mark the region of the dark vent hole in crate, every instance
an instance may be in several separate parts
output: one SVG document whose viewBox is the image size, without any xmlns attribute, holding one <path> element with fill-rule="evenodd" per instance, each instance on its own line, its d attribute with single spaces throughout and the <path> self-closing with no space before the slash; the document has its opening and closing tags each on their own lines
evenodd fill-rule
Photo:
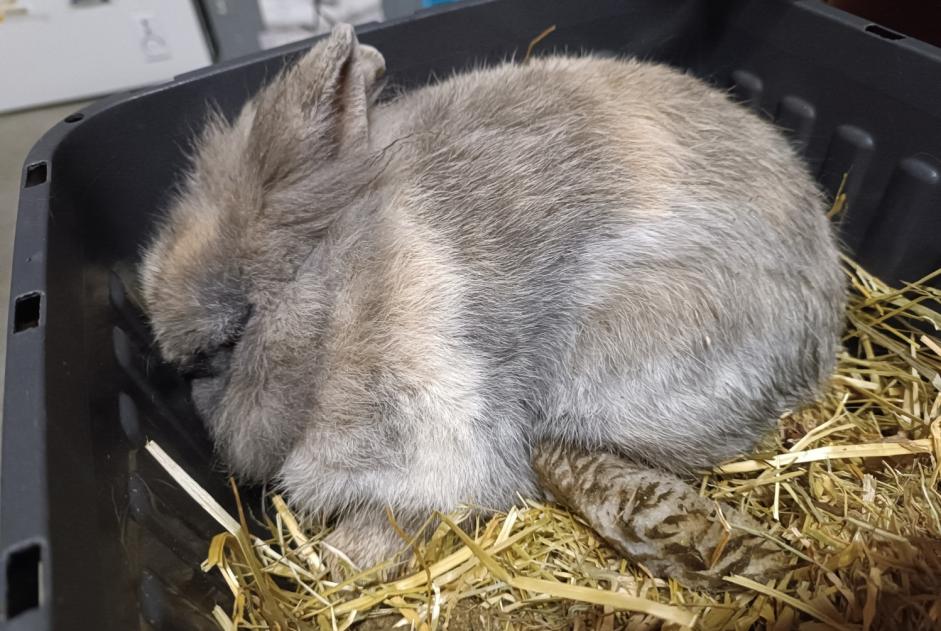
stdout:
<svg viewBox="0 0 941 631">
<path fill-rule="evenodd" d="M 7 592 L 6 597 L 6 608 L 8 620 L 39 606 L 40 602 L 41 568 L 41 553 L 39 544 L 33 544 L 23 549 L 13 552 L 8 559 L 6 575 Z"/>
<path fill-rule="evenodd" d="M 46 181 L 48 171 L 46 161 L 28 165 L 26 175 L 26 187 L 32 187 L 43 183 Z"/>
<path fill-rule="evenodd" d="M 14 311 L 14 333 L 18 333 L 38 326 L 40 320 L 41 308 L 42 294 L 38 293 L 32 293 L 18 297 L 15 302 Z"/>
<path fill-rule="evenodd" d="M 905 39 L 905 36 L 899 33 L 890 30 L 876 24 L 871 24 L 865 27 L 865 31 L 889 40 L 898 40 Z"/>
<path fill-rule="evenodd" d="M 81 113 L 75 113 L 66 117 L 64 120 L 67 123 L 73 123 L 81 121 L 85 116 Z"/>
</svg>

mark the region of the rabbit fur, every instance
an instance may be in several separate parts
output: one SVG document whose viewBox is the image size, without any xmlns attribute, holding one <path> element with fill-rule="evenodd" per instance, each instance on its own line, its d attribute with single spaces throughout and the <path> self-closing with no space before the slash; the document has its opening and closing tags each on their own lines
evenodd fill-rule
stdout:
<svg viewBox="0 0 941 631">
<path fill-rule="evenodd" d="M 249 100 L 233 122 L 213 115 L 197 141 L 185 181 L 143 256 L 140 277 L 143 298 L 161 355 L 185 370 L 202 369 L 192 394 L 223 459 L 242 479 L 275 481 L 304 512 L 338 518 L 330 541 L 361 565 L 380 560 L 402 544 L 387 523 L 386 505 L 404 526 L 465 502 L 497 510 L 538 491 L 530 463 L 533 445 L 542 440 L 572 444 L 678 472 L 710 466 L 753 447 L 785 411 L 812 399 L 834 366 L 844 302 L 844 284 L 822 194 L 786 140 L 771 125 L 696 78 L 659 64 L 593 56 L 553 56 L 469 71 L 377 104 L 385 62 L 377 50 L 358 43 L 352 28 L 341 25 Z"/>
</svg>

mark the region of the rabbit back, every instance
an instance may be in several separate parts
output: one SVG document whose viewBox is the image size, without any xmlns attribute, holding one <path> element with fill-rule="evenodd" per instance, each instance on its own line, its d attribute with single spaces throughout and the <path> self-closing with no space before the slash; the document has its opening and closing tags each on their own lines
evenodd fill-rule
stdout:
<svg viewBox="0 0 941 631">
<path fill-rule="evenodd" d="M 772 127 L 703 82 L 663 66 L 638 61 L 586 58 L 553 58 L 460 75 L 378 108 L 372 117 L 373 143 L 390 155 L 379 181 L 381 195 L 396 200 L 376 211 L 406 215 L 417 233 L 397 241 L 422 250 L 440 250 L 461 282 L 454 306 L 459 332 L 453 341 L 483 366 L 483 415 L 500 418 L 522 406 L 537 437 L 565 438 L 671 463 L 678 468 L 709 465 L 751 447 L 781 413 L 812 398 L 832 369 L 841 321 L 844 292 L 835 241 L 825 215 L 822 195 L 786 140 Z"/>
</svg>

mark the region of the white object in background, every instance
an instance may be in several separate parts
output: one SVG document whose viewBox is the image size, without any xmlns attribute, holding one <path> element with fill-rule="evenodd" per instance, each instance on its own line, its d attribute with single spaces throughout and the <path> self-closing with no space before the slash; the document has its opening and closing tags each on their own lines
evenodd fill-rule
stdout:
<svg viewBox="0 0 941 631">
<path fill-rule="evenodd" d="M 342 22 L 356 25 L 372 21 L 382 21 L 384 17 L 381 0 L 323 0 L 316 3 L 312 0 L 258 0 L 261 15 L 265 30 L 259 33 L 259 44 L 264 50 L 328 32 L 334 24 Z"/>
<path fill-rule="evenodd" d="M 4 0 L 0 0 L 5 12 L 0 27 L 0 112 L 64 101 L 81 99 L 170 80 L 175 76 L 211 63 L 210 52 L 192 0 Z"/>
<path fill-rule="evenodd" d="M 316 15 L 315 4 L 313 0 L 257 0 L 264 25 L 269 29 L 290 28 L 304 26 L 314 26 L 316 22 Z"/>
<path fill-rule="evenodd" d="M 162 61 L 168 59 L 172 56 L 167 40 L 158 20 L 153 14 L 144 13 L 133 16 L 133 20 L 139 30 L 138 37 L 141 49 L 146 60 L 152 62 Z"/>
</svg>

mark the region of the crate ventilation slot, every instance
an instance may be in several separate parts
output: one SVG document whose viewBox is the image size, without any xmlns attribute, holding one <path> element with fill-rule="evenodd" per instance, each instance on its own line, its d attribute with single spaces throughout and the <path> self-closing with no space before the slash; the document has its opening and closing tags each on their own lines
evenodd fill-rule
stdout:
<svg viewBox="0 0 941 631">
<path fill-rule="evenodd" d="M 14 309 L 14 333 L 18 333 L 38 326 L 40 321 L 42 294 L 37 292 L 24 295 L 16 298 Z"/>
<path fill-rule="evenodd" d="M 898 40 L 905 39 L 906 36 L 888 29 L 876 24 L 871 24 L 866 26 L 864 30 L 869 33 L 873 34 L 885 39 L 892 40 Z"/>
<path fill-rule="evenodd" d="M 47 162 L 39 162 L 27 166 L 25 187 L 29 188 L 46 182 L 48 173 Z"/>
<path fill-rule="evenodd" d="M 41 578 L 41 550 L 39 544 L 33 544 L 9 554 L 6 569 L 6 613 L 8 619 L 12 619 L 39 606 L 40 602 Z"/>
</svg>

